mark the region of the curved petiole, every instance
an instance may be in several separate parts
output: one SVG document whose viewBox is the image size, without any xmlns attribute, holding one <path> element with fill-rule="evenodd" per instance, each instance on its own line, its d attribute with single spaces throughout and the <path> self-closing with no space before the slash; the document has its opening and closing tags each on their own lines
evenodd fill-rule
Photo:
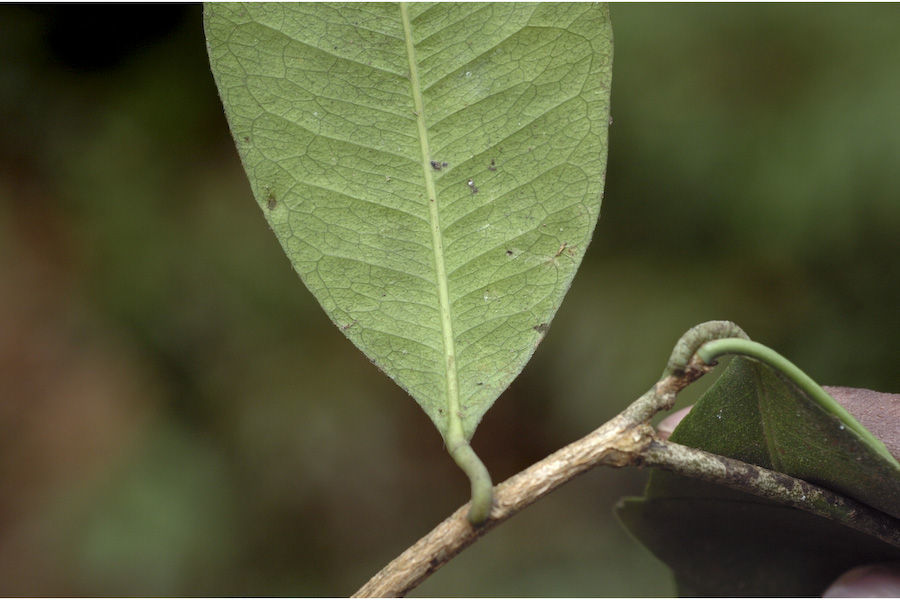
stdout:
<svg viewBox="0 0 900 600">
<path fill-rule="evenodd" d="M 475 526 L 483 524 L 489 517 L 493 501 L 493 485 L 487 469 L 471 447 L 463 438 L 452 444 L 448 442 L 448 450 L 455 462 L 466 474 L 469 478 L 471 483 L 471 499 L 467 517 L 470 523 Z"/>
</svg>

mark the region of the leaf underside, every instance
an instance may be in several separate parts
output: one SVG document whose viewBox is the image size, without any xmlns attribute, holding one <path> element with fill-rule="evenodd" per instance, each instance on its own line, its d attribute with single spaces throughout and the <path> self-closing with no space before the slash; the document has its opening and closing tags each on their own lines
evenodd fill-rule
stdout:
<svg viewBox="0 0 900 600">
<path fill-rule="evenodd" d="M 611 63 L 611 34 L 607 8 L 591 4 L 278 4 L 207 4 L 204 20 L 210 61 L 230 126 L 255 197 L 293 266 L 330 318 L 374 363 L 414 397 L 445 437 L 455 421 L 469 440 L 485 411 L 523 368 L 544 335 L 581 261 L 599 214 L 606 159 Z"/>
<path fill-rule="evenodd" d="M 844 571 L 861 564 L 900 559 L 900 549 L 838 523 L 726 488 L 661 471 L 652 471 L 644 497 L 624 499 L 616 513 L 631 533 L 673 569 L 681 596 L 768 596 L 820 595 Z M 779 471 L 846 495 L 896 517 L 900 508 L 900 470 L 890 457 L 886 458 L 853 431 L 776 371 L 755 360 L 737 357 L 673 432 L 672 441 Z"/>
</svg>

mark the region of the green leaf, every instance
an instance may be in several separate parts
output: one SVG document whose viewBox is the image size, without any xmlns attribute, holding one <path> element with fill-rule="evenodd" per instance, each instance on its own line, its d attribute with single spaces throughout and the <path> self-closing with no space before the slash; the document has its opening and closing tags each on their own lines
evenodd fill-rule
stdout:
<svg viewBox="0 0 900 600">
<path fill-rule="evenodd" d="M 673 569 L 681 595 L 747 596 L 820 595 L 841 573 L 857 565 L 900 558 L 900 549 L 832 521 L 769 502 L 748 494 L 661 471 L 653 471 L 643 499 L 626 499 L 617 509 L 618 516 L 635 536 Z M 900 466 L 851 415 L 841 419 L 835 414 L 844 410 L 829 395 L 825 405 L 782 373 L 759 361 L 738 356 L 672 433 L 672 441 L 779 471 L 846 495 L 896 517 L 900 508 Z"/>
<path fill-rule="evenodd" d="M 416 399 L 443 435 L 449 450 L 468 443 L 485 411 L 520 372 L 544 336 L 584 254 L 599 215 L 607 151 L 612 39 L 607 7 L 593 4 L 277 4 L 207 4 L 205 22 L 210 60 L 229 123 L 255 197 L 296 271 L 336 325 L 378 366 Z"/>
</svg>

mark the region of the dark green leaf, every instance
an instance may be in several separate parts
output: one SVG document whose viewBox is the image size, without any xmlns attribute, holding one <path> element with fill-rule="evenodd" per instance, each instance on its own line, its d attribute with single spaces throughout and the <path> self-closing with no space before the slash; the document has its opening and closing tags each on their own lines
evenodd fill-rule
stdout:
<svg viewBox="0 0 900 600">
<path fill-rule="evenodd" d="M 680 592 L 685 595 L 818 595 L 844 571 L 859 564 L 900 558 L 900 550 L 834 522 L 722 487 L 655 470 L 651 475 L 644 498 L 624 500 L 617 513 L 630 531 L 674 570 Z M 900 509 L 900 466 L 868 442 L 847 423 L 841 421 L 772 368 L 754 360 L 737 357 L 672 434 L 672 441 L 779 471 L 854 498 L 895 517 Z"/>
</svg>

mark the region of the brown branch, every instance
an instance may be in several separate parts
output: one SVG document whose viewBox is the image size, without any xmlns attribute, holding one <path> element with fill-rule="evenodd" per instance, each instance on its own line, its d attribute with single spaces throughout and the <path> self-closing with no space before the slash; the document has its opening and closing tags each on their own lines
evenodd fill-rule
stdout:
<svg viewBox="0 0 900 600">
<path fill-rule="evenodd" d="M 795 478 L 746 463 L 658 439 L 648 422 L 655 413 L 672 407 L 678 392 L 713 368 L 694 355 L 703 342 L 725 337 L 746 337 L 740 329 L 728 322 L 710 322 L 698 326 L 686 333 L 675 347 L 662 378 L 655 386 L 616 417 L 585 437 L 561 449 L 495 487 L 493 504 L 488 521 L 474 528 L 467 519 L 468 504 L 462 507 L 386 566 L 353 595 L 357 597 L 397 597 L 405 595 L 438 569 L 494 527 L 581 473 L 600 465 L 613 467 L 646 466 L 662 468 L 684 475 L 724 485 L 831 519 L 900 547 L 900 522 L 885 514 L 842 496 Z"/>
<path fill-rule="evenodd" d="M 480 527 L 473 527 L 466 518 L 468 504 L 464 505 L 425 536 L 391 562 L 355 593 L 354 597 L 396 597 L 403 596 L 418 585 L 431 574 L 491 529 L 569 480 L 597 465 L 619 467 L 634 464 L 641 452 L 651 443 L 653 430 L 647 424 L 636 427 L 620 415 L 585 437 L 565 447 L 505 481 L 494 488 L 494 503 L 488 520 Z"/>
<path fill-rule="evenodd" d="M 401 597 L 416 587 L 430 575 L 494 527 L 578 475 L 596 466 L 644 466 L 660 468 L 683 475 L 723 485 L 833 520 L 900 548 L 900 522 L 879 511 L 835 493 L 792 477 L 747 463 L 658 439 L 650 426 L 645 424 L 634 425 L 624 412 L 587 436 L 565 447 L 495 487 L 493 508 L 487 523 L 475 529 L 466 518 L 468 504 L 464 505 L 429 533 L 391 562 L 355 593 L 354 597 Z"/>
<path fill-rule="evenodd" d="M 655 413 L 674 404 L 676 393 L 708 371 L 710 367 L 694 362 L 663 379 L 619 415 L 588 435 L 565 447 L 493 488 L 494 501 L 488 521 L 478 527 L 473 527 L 466 518 L 468 504 L 463 506 L 385 567 L 355 593 L 354 597 L 402 597 L 443 565 L 494 527 L 578 475 L 598 465 L 617 467 L 639 464 L 642 453 L 654 439 L 654 431 L 646 422 Z"/>
</svg>

